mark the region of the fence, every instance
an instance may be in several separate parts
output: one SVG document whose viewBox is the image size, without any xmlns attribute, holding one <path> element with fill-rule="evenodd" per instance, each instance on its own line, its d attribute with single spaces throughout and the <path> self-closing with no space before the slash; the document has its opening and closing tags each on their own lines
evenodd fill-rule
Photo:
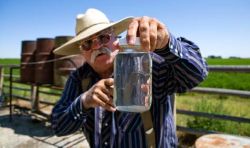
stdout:
<svg viewBox="0 0 250 148">
<path fill-rule="evenodd" d="M 179 114 L 191 116 L 203 117 L 211 119 L 216 119 L 229 121 L 233 121 L 241 123 L 250 123 L 250 119 L 248 118 L 237 117 L 233 116 L 223 115 L 208 113 L 192 111 L 184 110 L 180 109 L 176 109 L 176 113 Z M 250 91 L 245 91 L 228 89 L 212 88 L 205 88 L 197 87 L 193 89 L 192 88 L 191 92 L 204 94 L 204 93 L 208 94 L 212 94 L 229 95 L 243 97 L 247 99 L 249 99 L 250 97 Z M 214 66 L 209 66 L 209 71 L 212 72 L 235 72 L 250 73 L 250 66 L 225 66 L 218 65 Z M 177 125 L 177 130 L 180 131 L 197 135 L 201 135 L 211 133 L 217 133 L 217 131 L 213 131 L 199 130 L 194 129 Z"/>
<path fill-rule="evenodd" d="M 44 111 L 41 107 L 41 103 L 42 105 L 43 106 L 49 106 L 53 107 L 55 105 L 55 101 L 49 101 L 41 100 L 41 94 L 46 94 L 52 96 L 56 96 L 58 99 L 60 95 L 61 97 L 61 93 L 56 93 L 53 91 L 61 91 L 63 88 L 50 85 L 47 84 L 45 85 L 33 83 L 26 83 L 20 82 L 20 78 L 19 75 L 14 74 L 15 70 L 20 70 L 20 67 L 17 65 L 0 65 L 0 94 L 3 101 L 3 97 L 8 98 L 8 102 L 7 106 L 9 107 L 9 112 L 10 112 L 9 116 L 10 122 L 12 119 L 12 113 L 13 107 L 18 108 L 24 110 L 30 111 L 30 113 L 35 114 L 41 115 L 45 117 L 48 121 L 50 117 L 50 110 L 46 111 Z M 24 101 L 28 103 L 28 107 L 27 104 L 23 106 L 13 104 L 13 99 L 16 99 Z M 14 91 L 18 92 L 23 91 L 29 92 L 28 96 L 19 95 L 15 93 L 14 92 Z M 48 90 L 47 91 L 45 90 L 44 92 L 43 88 L 48 88 Z M 4 74 L 4 70 L 8 72 L 8 74 Z M 16 84 L 19 84 L 23 86 L 21 86 L 16 86 Z M 28 85 L 31 88 L 27 88 Z M 26 86 L 25 88 L 24 86 L 25 84 Z"/>
<path fill-rule="evenodd" d="M 10 120 L 12 119 L 12 99 L 15 98 L 22 99 L 20 100 L 30 101 L 31 105 L 30 109 L 32 112 L 40 114 L 45 116 L 49 119 L 49 114 L 43 113 L 39 108 L 39 103 L 54 106 L 55 102 L 41 100 L 41 99 L 38 94 L 42 94 L 53 95 L 58 97 L 62 94 L 58 93 L 41 90 L 39 89 L 43 87 L 55 90 L 61 90 L 63 89 L 49 85 L 26 84 L 31 87 L 30 89 L 13 86 L 13 83 L 20 83 L 15 75 L 13 75 L 13 71 L 20 68 L 16 65 L 12 65 L 4 66 L 0 66 L 0 94 L 3 95 L 3 92 L 4 88 L 8 88 L 10 92 L 4 92 L 9 98 Z M 207 118 L 223 120 L 234 121 L 242 123 L 250 123 L 250 119 L 248 118 L 236 117 L 234 116 L 222 115 L 207 113 L 191 111 L 179 109 L 176 109 L 176 114 L 179 114 L 191 116 L 205 117 Z M 197 93 L 219 94 L 241 96 L 241 97 L 250 98 L 250 91 L 231 90 L 227 89 L 209 88 L 203 88 L 197 87 L 192 90 L 192 92 Z M 209 66 L 209 70 L 211 71 L 220 72 L 239 72 L 250 73 L 250 66 Z M 187 127 L 179 126 L 177 124 L 177 130 L 198 135 L 203 134 L 217 132 L 215 131 L 196 130 Z M 30 91 L 30 97 L 24 97 L 19 95 L 13 94 L 13 90 L 17 90 Z M 3 71 L 5 69 L 8 68 L 9 70 L 9 75 L 5 75 Z M 3 83 L 4 79 L 8 79 L 9 85 Z"/>
</svg>

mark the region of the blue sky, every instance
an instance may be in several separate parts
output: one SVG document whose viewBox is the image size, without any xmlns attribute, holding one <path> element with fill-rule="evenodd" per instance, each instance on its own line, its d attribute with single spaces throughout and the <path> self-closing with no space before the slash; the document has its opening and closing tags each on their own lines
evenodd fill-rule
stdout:
<svg viewBox="0 0 250 148">
<path fill-rule="evenodd" d="M 104 1 L 90 0 L 5 0 L 0 0 L 0 58 L 20 58 L 21 50 L 21 42 L 24 40 L 36 40 L 37 38 L 46 37 L 52 38 L 63 35 L 74 35 L 75 23 L 75 18 L 77 14 L 85 12 L 89 8 L 97 8 L 104 12 L 111 20 L 115 21 L 127 16 L 149 16 L 157 18 L 163 22 L 169 29 L 171 33 L 177 37 L 182 36 L 194 42 L 200 47 L 201 51 L 204 56 L 215 55 L 225 57 L 233 56 L 244 57 L 250 57 L 250 0 L 157 0 L 153 1 L 139 0 L 138 1 L 132 0 L 121 1 L 109 0 Z"/>
</svg>

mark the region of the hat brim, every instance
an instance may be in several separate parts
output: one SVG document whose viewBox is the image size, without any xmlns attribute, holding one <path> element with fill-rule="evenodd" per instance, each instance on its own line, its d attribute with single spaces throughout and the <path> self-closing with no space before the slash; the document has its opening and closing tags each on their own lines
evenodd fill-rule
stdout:
<svg viewBox="0 0 250 148">
<path fill-rule="evenodd" d="M 79 47 L 78 42 L 93 35 L 110 27 L 112 27 L 114 30 L 115 35 L 119 35 L 120 34 L 127 29 L 127 28 L 133 17 L 127 17 L 119 21 L 107 24 L 98 24 L 87 29 L 82 32 L 61 46 L 57 48 L 53 51 L 54 54 L 63 55 L 69 55 L 80 54 L 80 50 Z"/>
</svg>

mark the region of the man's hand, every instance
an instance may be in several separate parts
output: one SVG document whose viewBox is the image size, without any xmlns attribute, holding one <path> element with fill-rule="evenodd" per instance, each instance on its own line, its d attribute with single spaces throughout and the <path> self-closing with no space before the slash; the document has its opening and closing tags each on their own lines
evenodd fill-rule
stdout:
<svg viewBox="0 0 250 148">
<path fill-rule="evenodd" d="M 81 99 L 83 99 L 83 104 L 86 109 L 93 107 L 94 108 L 98 106 L 100 106 L 109 111 L 115 112 L 114 111 L 117 109 L 114 107 L 113 100 L 113 86 L 114 82 L 113 78 L 109 78 L 107 79 L 103 79 L 99 81 L 94 85 L 87 91 L 83 94 Z"/>
<path fill-rule="evenodd" d="M 147 17 L 148 16 L 144 16 L 139 18 L 134 18 L 132 22 L 130 24 L 128 28 L 127 34 L 127 38 L 128 44 L 134 45 L 133 44 L 135 43 L 135 39 L 137 36 L 140 37 L 140 40 L 142 48 L 143 49 L 146 51 L 154 51 L 155 49 L 159 49 L 163 48 L 168 44 L 169 40 L 169 33 L 167 29 L 164 24 L 157 20 L 158 19 Z"/>
</svg>

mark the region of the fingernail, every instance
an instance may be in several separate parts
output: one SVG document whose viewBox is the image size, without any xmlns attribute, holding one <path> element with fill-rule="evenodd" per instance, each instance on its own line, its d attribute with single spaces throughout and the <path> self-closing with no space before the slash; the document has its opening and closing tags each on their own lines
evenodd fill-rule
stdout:
<svg viewBox="0 0 250 148">
<path fill-rule="evenodd" d="M 112 108 L 112 111 L 115 112 L 116 110 L 116 108 Z"/>
<path fill-rule="evenodd" d="M 128 41 L 128 44 L 135 44 L 135 42 L 134 38 L 130 38 Z"/>
</svg>

